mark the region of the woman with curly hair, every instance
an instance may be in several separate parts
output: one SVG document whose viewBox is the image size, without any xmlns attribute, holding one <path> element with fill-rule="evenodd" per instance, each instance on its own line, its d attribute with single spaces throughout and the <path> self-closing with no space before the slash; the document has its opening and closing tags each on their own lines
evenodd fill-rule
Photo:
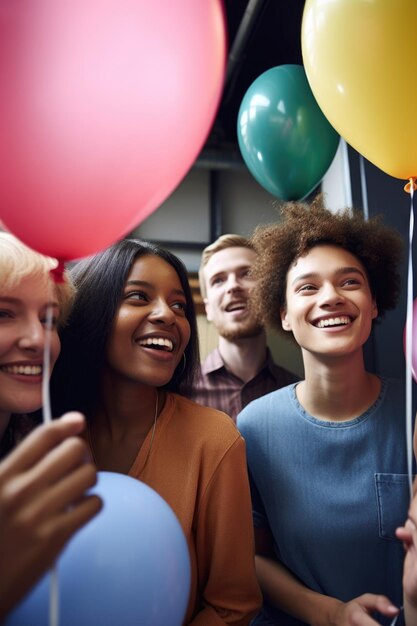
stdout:
<svg viewBox="0 0 417 626">
<path fill-rule="evenodd" d="M 335 214 L 325 209 L 319 196 L 310 206 L 293 202 L 282 206 L 282 222 L 256 229 L 252 240 L 258 255 L 253 271 L 257 282 L 253 292 L 254 305 L 264 323 L 291 337 L 301 346 L 306 378 L 252 402 L 238 417 L 238 426 L 245 439 L 252 486 L 258 577 L 264 596 L 264 607 L 255 624 L 307 623 L 317 625 L 367 624 L 371 613 L 378 611 L 386 621 L 396 615 L 402 596 L 403 549 L 394 532 L 407 516 L 408 494 L 403 383 L 379 377 L 365 370 L 363 347 L 375 322 L 396 304 L 399 291 L 399 264 L 402 246 L 400 237 L 376 218 L 366 221 L 360 213 L 347 210 Z"/>
</svg>

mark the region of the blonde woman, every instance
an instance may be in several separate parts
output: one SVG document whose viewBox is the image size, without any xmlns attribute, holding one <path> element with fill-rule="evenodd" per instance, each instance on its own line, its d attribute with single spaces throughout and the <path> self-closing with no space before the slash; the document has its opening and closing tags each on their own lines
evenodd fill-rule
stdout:
<svg viewBox="0 0 417 626">
<path fill-rule="evenodd" d="M 0 621 L 49 567 L 72 534 L 96 514 L 101 506 L 98 497 L 85 497 L 85 491 L 95 483 L 96 477 L 95 467 L 89 462 L 85 444 L 78 436 L 84 428 L 84 418 L 79 414 L 73 414 L 55 422 L 35 429 L 22 444 L 13 449 L 37 423 L 31 414 L 41 407 L 44 349 L 48 333 L 52 368 L 61 350 L 57 327 L 65 321 L 72 299 L 73 289 L 68 279 L 58 285 L 52 280 L 50 272 L 57 264 L 55 260 L 43 256 L 30 249 L 9 233 L 0 232 L 0 448 L 2 460 L 0 464 Z M 48 307 L 52 307 L 52 328 L 48 331 L 46 324 Z"/>
</svg>

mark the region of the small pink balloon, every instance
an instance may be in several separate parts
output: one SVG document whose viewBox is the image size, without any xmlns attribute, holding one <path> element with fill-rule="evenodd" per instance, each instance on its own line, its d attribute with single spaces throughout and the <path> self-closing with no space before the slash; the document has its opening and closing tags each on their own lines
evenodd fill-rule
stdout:
<svg viewBox="0 0 417 626">
<path fill-rule="evenodd" d="M 209 132 L 219 101 L 223 84 L 226 50 L 225 18 L 222 0 L 23 0 L 0 0 L 0 217 L 8 228 L 29 245 L 41 252 L 64 259 L 78 258 L 102 249 L 137 225 L 161 204 L 181 181 L 195 160 Z"/>
</svg>

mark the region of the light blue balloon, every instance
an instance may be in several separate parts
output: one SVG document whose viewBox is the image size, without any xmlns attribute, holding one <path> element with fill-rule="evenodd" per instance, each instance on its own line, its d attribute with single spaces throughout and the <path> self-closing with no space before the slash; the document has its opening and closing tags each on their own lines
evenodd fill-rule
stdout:
<svg viewBox="0 0 417 626">
<path fill-rule="evenodd" d="M 177 518 L 166 502 L 152 489 L 140 481 L 124 475 L 110 472 L 99 472 L 97 486 L 92 490 L 104 500 L 103 510 L 73 538 L 57 562 L 60 610 L 59 626 L 179 626 L 183 623 L 188 602 L 190 587 L 190 561 L 186 540 Z M 10 615 L 5 622 L 6 626 L 48 626 L 50 573 L 48 574 Z"/>
</svg>

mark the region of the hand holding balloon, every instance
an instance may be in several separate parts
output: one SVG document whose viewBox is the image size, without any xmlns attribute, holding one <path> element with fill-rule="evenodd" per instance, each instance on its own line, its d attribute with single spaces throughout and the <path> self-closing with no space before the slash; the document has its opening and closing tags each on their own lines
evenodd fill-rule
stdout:
<svg viewBox="0 0 417 626">
<path fill-rule="evenodd" d="M 182 626 L 188 601 L 190 582 L 190 563 L 187 545 L 182 529 L 175 515 L 165 501 L 151 488 L 137 480 L 125 475 L 108 472 L 98 472 L 98 484 L 93 491 L 103 499 L 104 505 L 102 512 L 75 536 L 58 561 L 60 588 L 60 626 L 124 625 Z M 49 576 L 46 576 L 9 617 L 5 626 L 43 626 L 48 623 L 48 604 Z"/>
<path fill-rule="evenodd" d="M 82 440 L 76 436 L 84 429 L 84 420 L 80 414 L 72 413 L 61 419 L 39 427 L 0 463 L 0 621 L 52 564 L 64 545 L 77 530 L 97 513 L 100 508 L 100 500 L 95 496 L 85 496 L 85 491 L 95 483 L 96 475 L 95 468 L 88 461 L 87 450 Z"/>
</svg>

